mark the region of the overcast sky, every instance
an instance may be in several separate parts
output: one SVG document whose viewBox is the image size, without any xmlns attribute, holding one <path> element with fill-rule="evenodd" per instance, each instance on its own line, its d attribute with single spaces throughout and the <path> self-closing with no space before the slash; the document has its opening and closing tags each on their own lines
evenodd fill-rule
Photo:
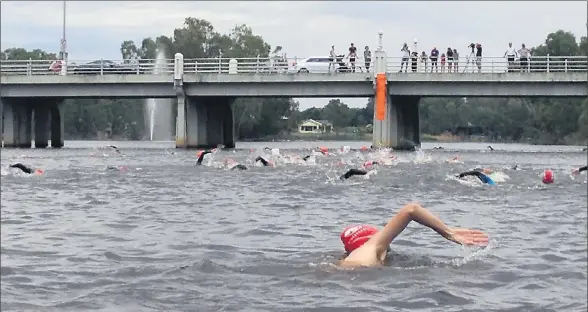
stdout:
<svg viewBox="0 0 588 312">
<path fill-rule="evenodd" d="M 172 36 L 174 29 L 182 26 L 185 16 L 209 20 L 219 32 L 226 33 L 236 24 L 246 24 L 273 46 L 281 44 L 289 56 L 301 57 L 327 54 L 332 44 L 341 52 L 352 42 L 361 47 L 366 45 L 376 47 L 378 30 L 384 31 L 384 47 L 390 56 L 399 56 L 402 43 L 418 38 L 419 50 L 430 50 L 434 45 L 441 50 L 450 47 L 465 50 L 470 41 L 483 43 L 485 56 L 502 56 L 510 40 L 517 46 L 523 43 L 530 47 L 542 44 L 547 34 L 560 29 L 573 32 L 578 39 L 587 33 L 588 10 L 586 1 L 504 2 L 481 1 L 469 2 L 402 2 L 390 1 L 368 2 L 364 1 L 334 2 L 269 2 L 255 1 L 227 2 L 223 1 L 207 2 L 158 2 L 138 1 L 134 2 L 70 1 L 67 5 L 67 35 L 70 60 L 120 59 L 120 42 L 131 39 L 139 43 L 145 37 L 156 37 L 162 34 Z M 62 1 L 1 1 L 1 50 L 12 47 L 38 48 L 51 52 L 58 52 L 62 29 Z M 328 99 L 301 99 L 301 108 L 325 105 Z M 366 99 L 344 99 L 351 106 L 365 106 Z"/>
</svg>

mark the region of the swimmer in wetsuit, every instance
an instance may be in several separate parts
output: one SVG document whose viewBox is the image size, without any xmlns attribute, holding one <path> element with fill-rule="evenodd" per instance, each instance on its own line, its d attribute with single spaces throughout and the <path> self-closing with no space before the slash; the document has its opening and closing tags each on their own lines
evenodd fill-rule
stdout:
<svg viewBox="0 0 588 312">
<path fill-rule="evenodd" d="M 262 163 L 264 167 L 270 166 L 271 168 L 273 165 L 273 163 L 272 162 L 267 160 L 263 157 L 262 156 L 258 156 L 255 160 L 255 163 L 260 162 Z"/>
<path fill-rule="evenodd" d="M 340 177 L 341 180 L 345 180 L 348 179 L 353 176 L 358 175 L 366 175 L 368 172 L 366 170 L 358 169 L 351 169 L 341 176 Z"/>
<path fill-rule="evenodd" d="M 401 208 L 396 215 L 391 218 L 381 231 L 372 225 L 362 225 L 350 226 L 344 229 L 340 236 L 346 252 L 346 256 L 340 263 L 341 266 L 348 267 L 376 266 L 384 264 L 388 254 L 389 246 L 393 241 L 408 225 L 411 221 L 415 221 L 423 225 L 432 229 L 448 240 L 463 245 L 469 245 L 486 246 L 488 243 L 488 235 L 479 230 L 475 230 L 460 228 L 450 228 L 442 221 L 437 217 L 417 203 L 410 203 Z"/>
<path fill-rule="evenodd" d="M 9 167 L 13 168 L 17 168 L 21 170 L 23 172 L 29 174 L 42 174 L 45 172 L 41 169 L 34 169 L 21 163 L 16 163 L 9 166 Z"/>
<path fill-rule="evenodd" d="M 207 150 L 199 152 L 197 162 L 196 164 L 198 165 L 202 165 L 202 161 L 203 161 L 205 155 L 208 154 L 212 153 L 214 152 L 210 150 Z"/>
<path fill-rule="evenodd" d="M 456 176 L 461 179 L 466 176 L 475 176 L 479 178 L 483 183 L 491 185 L 494 185 L 495 183 L 492 179 L 485 174 L 484 173 L 483 174 L 481 169 L 476 169 L 474 170 L 460 173 L 460 174 Z"/>
<path fill-rule="evenodd" d="M 588 170 L 588 166 L 584 166 L 577 169 L 574 169 L 572 173 L 575 175 L 579 174 L 584 171 L 587 171 Z"/>
<path fill-rule="evenodd" d="M 240 164 L 229 158 L 227 159 L 225 159 L 225 167 L 230 170 L 246 170 L 248 169 L 246 165 Z"/>
</svg>

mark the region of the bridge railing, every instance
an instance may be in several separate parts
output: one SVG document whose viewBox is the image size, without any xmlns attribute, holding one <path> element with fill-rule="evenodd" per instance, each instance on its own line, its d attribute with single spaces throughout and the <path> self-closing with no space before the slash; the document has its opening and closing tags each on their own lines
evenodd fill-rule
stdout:
<svg viewBox="0 0 588 312">
<path fill-rule="evenodd" d="M 533 57 L 526 62 L 518 59 L 510 63 L 503 57 L 486 57 L 478 58 L 460 57 L 458 61 L 452 61 L 446 60 L 444 64 L 438 58 L 436 68 L 430 58 L 423 59 L 419 57 L 406 60 L 401 57 L 388 57 L 386 61 L 387 73 L 449 73 L 463 73 L 474 74 L 478 73 L 537 72 L 588 72 L 588 58 L 584 56 L 547 56 L 545 57 Z M 184 74 L 207 73 L 234 74 L 240 73 L 263 74 L 315 74 L 328 73 L 343 74 L 352 72 L 352 65 L 348 59 L 341 59 L 330 70 L 328 57 L 322 58 L 287 58 L 216 58 L 184 59 Z M 172 74 L 174 70 L 174 59 L 159 60 L 144 59 L 116 61 L 105 60 L 83 61 L 69 61 L 63 71 L 64 64 L 58 60 L 1 60 L 0 75 L 102 75 L 125 74 L 129 75 L 158 74 Z M 373 71 L 373 61 L 366 63 L 364 59 L 357 58 L 355 64 L 355 72 L 362 72 Z"/>
<path fill-rule="evenodd" d="M 510 63 L 506 57 L 465 57 L 461 56 L 456 60 L 442 62 L 441 57 L 438 58 L 436 64 L 429 57 L 423 58 L 419 57 L 405 58 L 399 57 L 388 57 L 387 64 L 387 73 L 394 73 L 475 73 L 506 73 L 529 72 L 584 72 L 588 71 L 588 57 L 584 56 L 542 56 L 532 57 L 527 60 L 516 59 Z"/>
<path fill-rule="evenodd" d="M 134 61 L 128 60 L 121 61 L 99 60 L 81 60 L 69 61 L 65 69 L 68 75 L 100 75 L 123 74 L 171 74 L 174 70 L 174 59 L 166 60 L 143 59 Z M 1 75 L 56 75 L 63 74 L 64 63 L 60 60 L 2 60 L 0 70 Z"/>
</svg>

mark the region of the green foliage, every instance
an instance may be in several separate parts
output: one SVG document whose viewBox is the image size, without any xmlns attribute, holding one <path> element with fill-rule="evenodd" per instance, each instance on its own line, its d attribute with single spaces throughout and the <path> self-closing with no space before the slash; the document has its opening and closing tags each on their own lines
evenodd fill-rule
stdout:
<svg viewBox="0 0 588 312">
<path fill-rule="evenodd" d="M 588 136 L 588 101 L 575 99 L 441 98 L 425 98 L 420 101 L 421 127 L 423 133 L 440 134 L 457 126 L 470 124 L 482 127 L 491 138 L 516 141 L 524 140 L 544 144 L 585 143 Z M 272 47 L 262 37 L 253 33 L 252 29 L 245 25 L 237 25 L 227 34 L 221 34 L 206 20 L 188 17 L 181 28 L 174 29 L 172 37 L 162 35 L 155 38 L 144 38 L 138 46 L 132 39 L 122 42 L 120 49 L 122 58 L 126 61 L 133 59 L 143 63 L 156 58 L 159 51 L 164 51 L 166 58 L 172 58 L 175 53 L 182 53 L 186 59 L 219 57 L 228 58 L 251 57 L 267 57 Z M 371 131 L 375 104 L 371 98 L 365 108 L 351 108 L 337 99 L 330 100 L 325 107 L 299 111 L 299 104 L 291 99 L 279 99 L 243 98 L 235 100 L 234 109 L 235 123 L 239 139 L 250 139 L 271 136 L 285 136 L 295 128 L 304 119 L 329 120 L 334 126 L 335 131 L 343 132 L 353 128 L 360 136 Z M 145 137 L 144 100 L 94 100 L 66 100 L 64 107 L 65 129 L 67 139 L 92 139 L 99 138 L 139 140 Z M 559 30 L 546 36 L 545 43 L 532 49 L 533 56 L 571 56 L 588 54 L 588 38 L 583 36 L 578 44 L 572 33 Z M 56 59 L 56 55 L 37 49 L 30 51 L 20 48 L 10 48 L 0 53 L 0 60 L 41 60 Z"/>
</svg>

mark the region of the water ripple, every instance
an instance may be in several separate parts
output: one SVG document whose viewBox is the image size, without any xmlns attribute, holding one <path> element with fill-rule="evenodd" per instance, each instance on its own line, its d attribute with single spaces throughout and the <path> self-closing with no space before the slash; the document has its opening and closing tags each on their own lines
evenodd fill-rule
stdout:
<svg viewBox="0 0 588 312">
<path fill-rule="evenodd" d="M 116 143 L 126 156 L 106 155 L 94 148 L 109 142 L 67 142 L 72 147 L 61 150 L 3 150 L 1 185 L 1 311 L 395 311 L 587 311 L 587 244 L 586 175 L 571 178 L 570 169 L 586 163 L 586 154 L 577 152 L 577 147 L 549 147 L 494 144 L 496 152 L 484 152 L 485 145 L 447 145 L 443 151 L 427 151 L 426 161 L 416 161 L 413 153 L 396 153 L 402 161 L 394 166 L 380 168 L 370 179 L 337 180 L 337 176 L 348 167 L 335 165 L 343 156 L 317 159 L 317 166 L 283 165 L 273 169 L 254 167 L 244 173 L 194 165 L 194 151 L 177 150 L 171 155 L 168 143 Z M 399 208 L 408 201 L 419 201 L 450 224 L 485 229 L 491 236 L 491 244 L 481 251 L 448 243 L 420 225 L 412 225 L 393 243 L 388 264 L 381 268 L 342 270 L 333 265 L 342 255 L 338 232 L 349 223 L 369 223 L 381 225 Z M 495 188 L 467 185 L 448 178 L 454 174 L 478 166 L 507 168 L 517 163 L 523 171 L 504 170 L 507 178 Z M 6 166 L 16 160 L 47 169 L 42 177 L 30 177 L 10 171 Z M 243 150 L 215 154 L 215 162 L 227 157 L 251 164 L 250 147 L 261 147 L 265 144 L 243 145 Z M 274 143 L 278 147 L 302 155 L 317 144 L 313 143 Z M 549 186 L 541 185 L 539 175 L 546 166 L 555 171 L 556 183 Z M 465 163 L 448 164 L 444 161 L 458 153 Z M 129 167 L 127 172 L 105 170 L 108 165 Z M 356 148 L 364 144 L 344 143 Z"/>
</svg>

